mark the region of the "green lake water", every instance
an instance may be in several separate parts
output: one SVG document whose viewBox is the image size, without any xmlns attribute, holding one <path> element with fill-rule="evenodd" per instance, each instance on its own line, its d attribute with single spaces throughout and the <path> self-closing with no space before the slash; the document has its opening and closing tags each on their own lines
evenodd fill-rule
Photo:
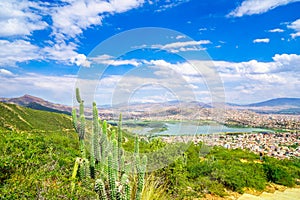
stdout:
<svg viewBox="0 0 300 200">
<path fill-rule="evenodd" d="M 170 123 L 166 122 L 163 122 L 161 127 L 165 127 L 166 130 L 162 131 L 160 131 L 157 129 L 145 126 L 140 126 L 142 127 L 137 126 L 133 129 L 128 128 L 131 132 L 136 133 L 142 135 L 186 135 L 204 134 L 225 133 L 240 133 L 261 132 L 273 132 L 273 131 L 265 129 L 256 128 L 242 127 L 229 127 L 222 125 L 218 124 L 208 125 L 198 125 L 194 123 L 184 122 L 174 122 Z"/>
</svg>

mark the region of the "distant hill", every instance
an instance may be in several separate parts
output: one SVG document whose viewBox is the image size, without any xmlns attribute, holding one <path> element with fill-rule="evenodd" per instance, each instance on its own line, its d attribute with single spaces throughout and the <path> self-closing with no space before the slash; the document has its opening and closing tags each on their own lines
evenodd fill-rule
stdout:
<svg viewBox="0 0 300 200">
<path fill-rule="evenodd" d="M 61 113 L 70 114 L 72 109 L 70 106 L 69 106 L 58 104 L 53 103 L 37 97 L 26 94 L 25 96 L 14 98 L 0 98 L 0 102 L 17 104 L 18 105 L 27 107 L 38 110 L 45 110 L 45 111 Z"/>
<path fill-rule="evenodd" d="M 63 114 L 54 113 L 45 111 L 35 110 L 13 104 L 4 103 L 0 103 L 0 130 L 7 130 L 22 131 L 37 130 L 58 131 L 68 129 L 73 129 L 71 119 L 71 117 Z"/>
<path fill-rule="evenodd" d="M 35 102 L 32 102 L 24 106 L 26 107 L 37 110 L 39 110 L 51 112 L 60 113 L 64 114 L 71 115 L 71 113 L 67 111 L 59 110 L 47 107 L 42 105 Z"/>
<path fill-rule="evenodd" d="M 269 106 L 267 107 L 282 106 L 287 106 L 300 107 L 300 98 L 275 98 L 277 99 L 273 99 L 261 102 L 249 104 L 243 106 L 256 107 L 262 107 Z"/>
</svg>

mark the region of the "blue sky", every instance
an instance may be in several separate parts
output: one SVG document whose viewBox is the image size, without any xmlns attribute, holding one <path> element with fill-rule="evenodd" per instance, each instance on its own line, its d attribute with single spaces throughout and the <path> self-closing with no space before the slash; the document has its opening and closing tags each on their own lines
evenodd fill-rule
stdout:
<svg viewBox="0 0 300 200">
<path fill-rule="evenodd" d="M 163 1 L 153 0 L 65 0 L 43 1 L 1 0 L 0 5 L 0 65 L 1 97 L 13 97 L 29 94 L 41 97 L 50 101 L 66 104 L 72 104 L 72 97 L 75 85 L 82 84 L 89 87 L 92 82 L 93 87 L 89 89 L 85 87 L 86 93 L 91 92 L 99 104 L 108 104 L 124 97 L 125 101 L 149 102 L 184 99 L 188 96 L 194 98 L 186 99 L 211 102 L 214 95 L 218 96 L 220 91 L 224 91 L 224 100 L 233 103 L 248 103 L 281 97 L 300 97 L 300 0 L 239 0 L 235 1 L 221 0 L 167 0 Z M 140 36 L 133 31 L 121 40 L 123 32 L 140 27 Z M 153 28 L 153 33 L 143 27 L 152 27 L 165 28 L 160 39 L 159 29 Z M 128 47 L 128 52 L 120 56 L 118 50 Z M 94 73 L 99 67 L 106 68 L 105 72 Z M 84 76 L 88 73 L 92 75 L 87 83 Z M 110 38 L 121 33 L 114 42 Z M 110 46 L 101 46 L 105 40 Z M 122 94 L 126 90 L 130 91 L 126 94 Z"/>
</svg>

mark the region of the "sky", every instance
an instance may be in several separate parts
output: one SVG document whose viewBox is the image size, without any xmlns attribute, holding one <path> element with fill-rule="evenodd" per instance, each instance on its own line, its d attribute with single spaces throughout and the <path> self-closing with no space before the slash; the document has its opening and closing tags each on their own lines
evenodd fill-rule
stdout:
<svg viewBox="0 0 300 200">
<path fill-rule="evenodd" d="M 81 88 L 84 97 L 93 99 L 99 104 L 116 104 L 126 102 L 158 102 L 178 100 L 191 101 L 214 102 L 224 101 L 233 103 L 244 104 L 262 101 L 274 98 L 289 97 L 300 98 L 300 0 L 172 0 L 161 1 L 157 0 L 65 0 L 41 1 L 17 0 L 0 0 L 0 97 L 16 97 L 29 94 L 57 103 L 72 105 L 75 87 Z"/>
</svg>

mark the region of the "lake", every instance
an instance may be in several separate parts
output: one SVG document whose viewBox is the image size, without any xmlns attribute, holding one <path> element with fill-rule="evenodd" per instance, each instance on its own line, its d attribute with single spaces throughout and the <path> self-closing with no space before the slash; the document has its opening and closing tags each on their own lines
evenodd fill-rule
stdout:
<svg viewBox="0 0 300 200">
<path fill-rule="evenodd" d="M 150 126 L 135 126 L 135 128 L 129 128 L 129 126 L 127 126 L 128 130 L 134 133 L 136 133 L 142 135 L 187 135 L 204 134 L 225 133 L 240 133 L 261 132 L 274 132 L 271 130 L 258 128 L 240 127 L 228 127 L 224 125 L 219 124 L 207 125 L 198 125 L 194 122 L 188 123 L 190 122 L 174 122 L 170 123 L 166 122 L 160 122 L 161 126 L 162 127 L 156 127 L 154 128 Z M 126 121 L 125 123 L 125 128 L 126 126 Z M 151 124 L 151 122 L 148 123 Z"/>
</svg>

